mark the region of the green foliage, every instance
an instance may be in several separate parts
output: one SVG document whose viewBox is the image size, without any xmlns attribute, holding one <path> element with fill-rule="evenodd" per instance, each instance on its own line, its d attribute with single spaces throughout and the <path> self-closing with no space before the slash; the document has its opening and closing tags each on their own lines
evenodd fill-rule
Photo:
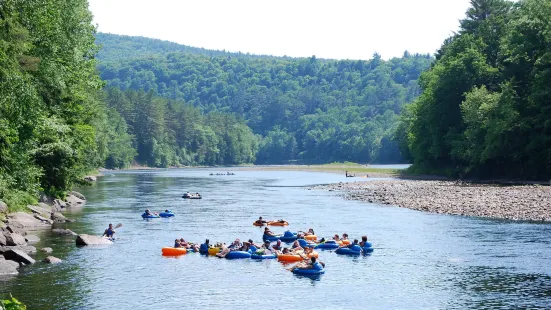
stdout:
<svg viewBox="0 0 551 310">
<path fill-rule="evenodd" d="M 26 310 L 27 308 L 24 304 L 19 301 L 12 296 L 10 294 L 10 299 L 0 300 L 0 305 L 1 309 L 6 310 Z"/>
<path fill-rule="evenodd" d="M 505 177 L 547 179 L 551 176 L 551 91 L 551 8 L 551 1 L 524 0 L 514 3 L 502 0 L 473 0 L 466 19 L 461 21 L 461 32 L 445 42 L 432 68 L 421 76 L 422 94 L 413 105 L 404 110 L 396 137 L 402 151 L 414 159 L 413 171 L 428 173 L 444 173 L 456 176 L 493 177 Z"/>
<path fill-rule="evenodd" d="M 403 105 L 417 97 L 419 88 L 416 82 L 421 72 L 428 68 L 431 58 L 427 55 L 412 55 L 406 52 L 403 57 L 384 61 L 376 54 L 371 61 L 333 60 L 311 58 L 292 58 L 248 55 L 200 50 L 151 39 L 101 34 L 97 34 L 97 40 L 105 49 L 99 53 L 100 62 L 99 67 L 102 77 L 113 88 L 151 91 L 165 98 L 180 99 L 206 113 L 214 112 L 231 113 L 245 120 L 254 133 L 261 136 L 257 163 L 281 163 L 296 160 L 312 162 L 325 162 L 337 160 L 352 160 L 362 162 L 387 162 L 400 160 L 397 144 L 392 139 L 399 114 Z M 213 162 L 212 158 L 205 158 L 203 162 Z M 123 107 L 120 112 L 123 117 L 125 113 Z M 138 144 L 142 143 L 137 134 Z"/>
</svg>

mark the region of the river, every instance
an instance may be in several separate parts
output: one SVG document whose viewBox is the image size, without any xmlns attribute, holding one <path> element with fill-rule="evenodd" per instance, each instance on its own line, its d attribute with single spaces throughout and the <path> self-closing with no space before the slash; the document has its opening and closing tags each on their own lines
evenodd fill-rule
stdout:
<svg viewBox="0 0 551 310">
<path fill-rule="evenodd" d="M 41 232 L 42 241 L 35 247 L 52 246 L 55 256 L 65 260 L 61 265 L 38 264 L 20 269 L 20 275 L 0 280 L 0 296 L 9 292 L 33 309 L 148 309 L 215 308 L 239 309 L 251 307 L 329 309 L 408 309 L 549 308 L 551 304 L 551 226 L 547 225 L 423 213 L 406 209 L 343 200 L 331 192 L 309 190 L 304 186 L 351 181 L 340 175 L 314 172 L 236 171 L 234 176 L 208 176 L 214 169 L 176 170 L 110 172 L 92 186 L 79 189 L 88 199 L 87 206 L 66 215 L 78 221 L 62 225 L 79 233 L 101 234 L 109 223 L 122 223 L 123 227 L 117 230 L 118 241 L 112 246 L 76 248 L 73 237 L 51 237 L 48 232 Z M 205 240 L 230 242 L 236 238 L 261 241 L 261 229 L 251 224 L 260 215 L 267 219 L 287 219 L 293 231 L 314 228 L 318 236 L 348 233 L 352 238 L 367 234 L 375 247 L 373 254 L 365 257 L 338 256 L 333 252 L 320 252 L 320 259 L 326 263 L 326 274 L 316 279 L 295 276 L 277 261 L 229 260 L 190 254 L 173 259 L 161 256 L 161 247 L 172 245 L 175 238 L 180 237 L 199 243 Z M 140 216 L 145 207 L 158 212 L 170 207 L 176 214 L 172 219 L 142 220 Z M 203 200 L 183 200 L 180 195 L 187 190 L 203 194 Z M 284 228 L 273 227 L 274 232 L 283 232 Z M 38 253 L 37 260 L 45 255 Z"/>
</svg>

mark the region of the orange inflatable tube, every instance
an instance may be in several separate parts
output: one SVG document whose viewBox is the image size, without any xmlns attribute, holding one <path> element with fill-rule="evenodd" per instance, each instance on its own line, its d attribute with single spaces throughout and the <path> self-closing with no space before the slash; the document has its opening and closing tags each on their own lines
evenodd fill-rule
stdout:
<svg viewBox="0 0 551 310">
<path fill-rule="evenodd" d="M 187 253 L 187 249 L 185 248 L 177 248 L 169 247 L 165 247 L 163 248 L 162 249 L 162 255 L 165 256 L 175 256 L 182 255 Z"/>
<path fill-rule="evenodd" d="M 317 240 L 317 236 L 315 235 L 307 235 L 304 237 L 306 240 L 315 241 Z"/>
<path fill-rule="evenodd" d="M 266 223 L 268 224 L 266 225 L 275 226 L 287 226 L 290 224 L 286 221 L 282 222 L 276 221 L 270 221 Z"/>
<path fill-rule="evenodd" d="M 309 255 L 308 253 L 308 257 L 314 257 L 318 258 L 319 255 L 318 252 L 315 251 L 311 252 Z"/>
<path fill-rule="evenodd" d="M 263 226 L 266 224 L 262 223 L 253 222 L 254 227 L 255 226 L 260 226 L 258 227 Z"/>
<path fill-rule="evenodd" d="M 298 262 L 303 260 L 303 259 L 300 255 L 294 254 L 281 254 L 277 256 L 277 257 L 279 261 L 288 262 Z"/>
<path fill-rule="evenodd" d="M 343 245 L 347 245 L 351 244 L 351 241 L 347 239 L 345 240 L 341 240 Z"/>
</svg>

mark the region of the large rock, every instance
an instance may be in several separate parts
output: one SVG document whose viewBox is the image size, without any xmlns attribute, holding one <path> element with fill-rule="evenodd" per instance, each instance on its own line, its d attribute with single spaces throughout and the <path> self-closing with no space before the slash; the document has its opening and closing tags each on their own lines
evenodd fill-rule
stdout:
<svg viewBox="0 0 551 310">
<path fill-rule="evenodd" d="M 46 248 L 43 248 L 39 251 L 46 253 L 52 253 L 53 251 L 53 249 L 49 247 L 44 247 Z"/>
<path fill-rule="evenodd" d="M 70 207 L 79 207 L 84 205 L 86 201 L 81 199 L 76 196 L 72 195 L 68 195 L 66 199 L 67 206 Z"/>
<path fill-rule="evenodd" d="M 49 257 L 46 257 L 43 261 L 47 263 L 53 264 L 57 264 L 62 262 L 62 260 L 58 258 L 51 256 L 47 256 Z"/>
<path fill-rule="evenodd" d="M 33 235 L 28 234 L 24 237 L 28 244 L 29 243 L 36 243 L 40 241 L 40 238 L 38 237 L 39 236 Z"/>
<path fill-rule="evenodd" d="M 34 264 L 35 260 L 29 256 L 24 252 L 20 250 L 14 249 L 13 249 L 6 252 L 4 252 L 4 257 L 5 259 L 14 261 L 28 265 L 30 264 Z"/>
<path fill-rule="evenodd" d="M 54 221 L 48 218 L 42 217 L 41 215 L 35 214 L 34 213 L 34 217 L 39 220 L 46 224 L 51 225 L 55 222 Z M 50 217 L 51 217 L 51 213 L 50 215 L 47 216 Z"/>
<path fill-rule="evenodd" d="M 2 230 L 5 231 L 13 233 L 17 233 L 24 236 L 27 234 L 25 230 L 23 228 L 19 228 L 12 225 L 7 225 L 5 229 Z"/>
<path fill-rule="evenodd" d="M 33 255 L 37 253 L 36 247 L 27 245 L 28 246 L 0 246 L 0 254 L 7 252 L 11 250 L 19 250 L 29 255 Z"/>
<path fill-rule="evenodd" d="M 105 238 L 91 235 L 83 234 L 77 236 L 76 241 L 76 245 L 84 246 L 91 245 L 108 245 L 113 243 L 113 242 Z"/>
<path fill-rule="evenodd" d="M 14 246 L 23 245 L 21 246 L 27 245 L 27 243 L 24 237 L 21 235 L 17 233 L 14 233 L 4 232 L 4 236 L 6 237 L 6 245 L 9 246 Z"/>
<path fill-rule="evenodd" d="M 33 206 L 29 205 L 26 207 L 34 213 L 32 214 L 38 215 L 44 217 L 50 217 L 51 211 L 51 207 L 50 210 L 37 206 Z"/>
<path fill-rule="evenodd" d="M 3 233 L 0 233 L 0 246 L 4 246 L 7 245 L 7 240 Z"/>
<path fill-rule="evenodd" d="M 53 202 L 52 207 L 53 205 L 53 210 L 51 211 L 59 210 L 57 211 L 65 209 L 67 206 L 67 204 L 63 201 L 59 199 L 54 199 Z"/>
<path fill-rule="evenodd" d="M 54 222 L 58 223 L 62 223 L 66 222 L 67 218 L 62 214 L 58 212 L 54 212 L 56 213 L 52 213 L 51 218 Z"/>
<path fill-rule="evenodd" d="M 85 176 L 84 179 L 85 181 L 92 182 L 96 182 L 97 180 L 96 176 Z"/>
<path fill-rule="evenodd" d="M 2 201 L 0 201 L 0 213 L 6 213 L 8 212 L 8 208 L 6 204 Z"/>
<path fill-rule="evenodd" d="M 77 234 L 72 231 L 68 229 L 52 229 L 52 233 L 56 235 L 67 236 L 76 236 Z"/>
<path fill-rule="evenodd" d="M 0 263 L 4 262 L 11 265 L 16 268 L 19 268 L 21 266 L 20 263 L 10 260 L 6 260 L 3 255 L 0 255 Z"/>
<path fill-rule="evenodd" d="M 84 201 L 86 200 L 85 196 L 84 195 L 80 193 L 75 191 L 71 191 L 69 194 L 74 196 Z"/>
<path fill-rule="evenodd" d="M 21 229 L 36 228 L 44 228 L 49 227 L 49 225 L 37 219 L 32 215 L 27 213 L 21 212 L 14 213 L 8 214 L 8 226 L 10 226 Z"/>
<path fill-rule="evenodd" d="M 18 271 L 16 266 L 12 262 L 2 259 L 0 259 L 0 276 L 9 275 L 14 275 L 18 274 Z"/>
<path fill-rule="evenodd" d="M 51 213 L 52 211 L 52 206 L 45 203 L 39 202 L 37 206 L 45 210 L 49 212 L 47 213 Z"/>
</svg>

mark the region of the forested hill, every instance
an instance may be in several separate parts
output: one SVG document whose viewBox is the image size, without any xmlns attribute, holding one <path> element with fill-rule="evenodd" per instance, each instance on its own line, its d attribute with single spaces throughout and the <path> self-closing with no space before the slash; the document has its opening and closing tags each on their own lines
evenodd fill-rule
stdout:
<svg viewBox="0 0 551 310">
<path fill-rule="evenodd" d="M 414 160 L 413 170 L 423 173 L 444 173 L 461 177 L 538 179 L 548 181 L 551 177 L 551 1 L 533 0 L 508 1 L 500 0 L 472 0 L 459 32 L 451 38 L 445 41 L 432 68 L 422 75 L 421 82 L 423 93 L 416 102 L 405 110 L 400 132 L 402 150 Z"/>
<path fill-rule="evenodd" d="M 394 162 L 400 159 L 398 148 L 392 140 L 399 114 L 405 104 L 414 100 L 420 93 L 417 80 L 422 71 L 428 68 L 432 59 L 429 55 L 412 55 L 406 52 L 403 57 L 386 61 L 376 54 L 370 61 L 356 60 L 321 60 L 314 58 L 240 57 L 244 54 L 224 53 L 191 48 L 157 40 L 104 34 L 99 34 L 96 42 L 104 47 L 99 56 L 99 68 L 102 79 L 106 81 L 109 87 L 149 91 L 169 99 L 182 99 L 206 112 L 216 111 L 232 113 L 244 119 L 256 134 L 260 135 L 259 151 L 256 157 L 256 163 L 275 163 L 298 159 L 310 162 L 350 161 L 365 162 Z"/>
</svg>

